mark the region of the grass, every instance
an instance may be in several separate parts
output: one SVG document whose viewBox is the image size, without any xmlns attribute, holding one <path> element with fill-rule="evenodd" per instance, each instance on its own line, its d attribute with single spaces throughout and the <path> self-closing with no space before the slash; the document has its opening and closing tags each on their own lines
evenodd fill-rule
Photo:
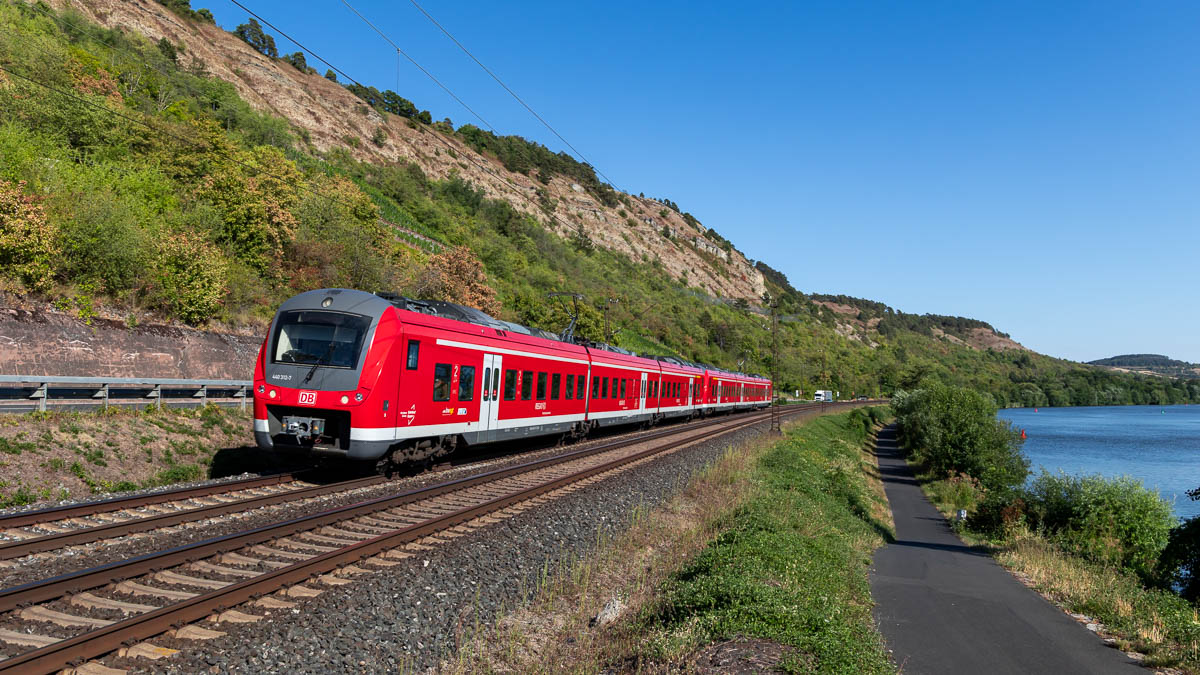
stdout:
<svg viewBox="0 0 1200 675">
<path fill-rule="evenodd" d="M 891 534 L 890 518 L 862 419 L 851 414 L 823 417 L 789 429 L 783 441 L 763 439 L 748 446 L 732 448 L 661 508 L 636 510 L 630 529 L 610 539 L 597 539 L 597 553 L 571 567 L 545 570 L 528 606 L 513 610 L 493 626 L 468 628 L 474 638 L 464 641 L 455 662 L 442 665 L 453 672 L 510 672 L 689 671 L 706 648 L 729 639 L 751 639 L 784 670 L 810 672 L 893 672 L 880 636 L 873 627 L 867 572 L 871 552 Z M 591 626 L 591 619 L 615 597 L 627 607 L 615 623 L 603 628 Z"/>
<path fill-rule="evenodd" d="M 892 670 L 872 621 L 867 571 L 872 551 L 892 535 L 887 524 L 875 515 L 876 494 L 868 488 L 861 447 L 866 438 L 848 414 L 816 419 L 792 433 L 763 457 L 751 478 L 755 489 L 750 499 L 724 519 L 721 535 L 668 582 L 661 600 L 642 620 L 649 633 L 647 655 L 667 659 L 697 645 L 742 636 L 766 639 L 791 647 L 780 666 L 789 671 L 847 672 L 886 672 Z"/>
<path fill-rule="evenodd" d="M 0 486 L 0 506 L 21 505 L 51 499 L 78 498 L 88 494 L 132 490 L 206 478 L 211 472 L 215 475 L 229 475 L 229 465 L 255 460 L 257 466 L 270 466 L 271 459 L 245 447 L 248 440 L 248 412 L 211 405 L 203 408 L 132 410 L 113 406 L 106 411 L 80 413 L 60 411 L 0 416 L 0 455 L 11 463 L 3 469 L 7 484 Z"/>
<path fill-rule="evenodd" d="M 31 451 L 36 449 L 37 445 L 36 443 L 24 441 L 17 439 L 13 439 L 0 437 L 0 452 L 7 454 L 18 455 L 25 451 Z"/>
</svg>

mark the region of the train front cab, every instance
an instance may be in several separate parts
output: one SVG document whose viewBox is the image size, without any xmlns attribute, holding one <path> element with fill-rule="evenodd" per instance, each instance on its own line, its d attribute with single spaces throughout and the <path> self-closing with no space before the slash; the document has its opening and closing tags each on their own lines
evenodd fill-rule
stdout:
<svg viewBox="0 0 1200 675">
<path fill-rule="evenodd" d="M 255 438 L 260 449 L 298 450 L 352 459 L 375 459 L 384 454 L 393 441 L 381 419 L 395 402 L 396 369 L 384 367 L 400 337 L 400 324 L 389 302 L 372 294 L 342 289 L 326 289 L 299 294 L 283 303 L 273 321 L 256 364 L 254 384 Z"/>
</svg>

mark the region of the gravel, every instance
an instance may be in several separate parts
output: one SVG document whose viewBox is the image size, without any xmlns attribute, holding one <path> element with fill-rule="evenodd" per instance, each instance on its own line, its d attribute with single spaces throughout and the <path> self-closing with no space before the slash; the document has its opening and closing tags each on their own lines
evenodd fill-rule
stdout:
<svg viewBox="0 0 1200 675">
<path fill-rule="evenodd" d="M 286 503 L 206 520 L 184 523 L 171 528 L 85 544 L 0 562 L 0 588 L 5 588 L 126 559 L 151 552 L 172 548 L 312 514 L 382 496 L 442 482 L 463 476 L 531 461 L 562 452 L 579 450 L 635 435 L 640 432 L 631 432 L 607 435 L 563 448 L 558 448 L 544 444 L 539 449 L 496 457 L 473 458 L 464 453 L 465 463 L 450 469 L 394 479 L 378 486 L 313 498 L 300 503 Z M 202 481 L 174 486 L 181 487 L 230 480 L 222 479 L 217 481 Z M 537 442 L 526 442 L 526 447 Z"/>
<path fill-rule="evenodd" d="M 179 673 L 214 672 L 312 672 L 424 670 L 437 667 L 477 625 L 488 625 L 505 610 L 526 601 L 546 570 L 570 564 L 588 555 L 607 534 L 626 530 L 636 508 L 660 505 L 684 486 L 693 474 L 719 457 L 726 449 L 757 436 L 769 426 L 765 423 L 668 455 L 442 545 L 381 572 L 358 576 L 354 584 L 328 590 L 294 609 L 253 612 L 268 615 L 256 624 L 221 624 L 227 635 L 212 641 L 176 643 L 160 636 L 153 644 L 185 648 L 181 654 L 155 663 L 109 657 L 108 665 L 145 671 Z"/>
</svg>

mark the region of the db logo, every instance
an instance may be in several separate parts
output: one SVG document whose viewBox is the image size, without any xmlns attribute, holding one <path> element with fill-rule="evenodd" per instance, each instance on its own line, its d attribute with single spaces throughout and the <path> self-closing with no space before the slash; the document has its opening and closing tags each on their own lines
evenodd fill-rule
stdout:
<svg viewBox="0 0 1200 675">
<path fill-rule="evenodd" d="M 316 406 L 317 393 L 314 391 L 299 391 L 298 403 L 302 405 Z"/>
</svg>

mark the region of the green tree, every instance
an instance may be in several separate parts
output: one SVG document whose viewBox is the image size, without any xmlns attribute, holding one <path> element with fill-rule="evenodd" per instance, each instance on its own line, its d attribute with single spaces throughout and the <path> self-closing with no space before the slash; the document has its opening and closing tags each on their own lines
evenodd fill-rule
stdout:
<svg viewBox="0 0 1200 675">
<path fill-rule="evenodd" d="M 1004 492 L 1010 491 L 1023 484 L 1029 473 L 1029 461 L 1021 451 L 1021 439 L 1008 423 L 995 418 L 996 409 L 990 400 L 975 390 L 932 383 L 919 390 L 904 394 L 898 394 L 892 399 L 901 439 L 906 448 L 938 476 L 952 475 L 961 472 L 978 479 L 985 488 Z"/>
<path fill-rule="evenodd" d="M 234 34 L 260 53 L 272 58 L 278 58 L 278 52 L 273 37 L 265 33 L 260 25 L 254 18 L 250 18 L 248 23 L 239 25 L 235 30 Z"/>
<path fill-rule="evenodd" d="M 284 55 L 281 60 L 283 60 L 302 72 L 308 72 L 308 67 L 304 53 L 302 51 L 298 51 L 291 54 Z"/>
</svg>

